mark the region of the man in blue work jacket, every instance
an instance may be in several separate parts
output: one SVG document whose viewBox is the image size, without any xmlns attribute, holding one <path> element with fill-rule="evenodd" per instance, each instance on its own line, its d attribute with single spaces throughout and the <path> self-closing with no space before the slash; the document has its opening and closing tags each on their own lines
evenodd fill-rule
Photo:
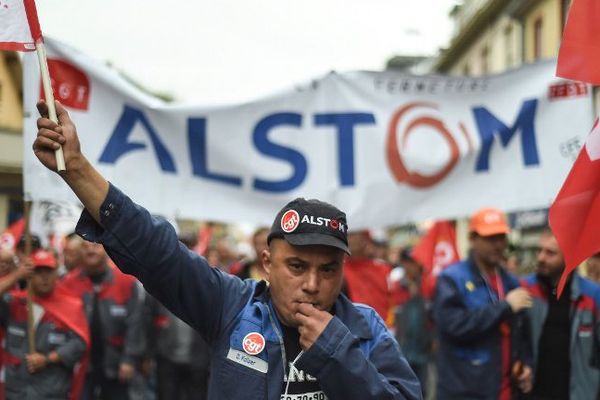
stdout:
<svg viewBox="0 0 600 400">
<path fill-rule="evenodd" d="M 517 394 L 517 388 L 524 392 L 530 391 L 532 383 L 531 356 L 526 327 L 519 312 L 531 306 L 531 298 L 525 289 L 520 288 L 518 280 L 504 270 L 502 266 L 509 228 L 501 211 L 491 208 L 478 210 L 471 218 L 469 223 L 471 251 L 468 259 L 448 267 L 438 277 L 433 310 L 435 324 L 439 334 L 438 373 L 438 399 L 457 399 L 510 400 Z"/>
<path fill-rule="evenodd" d="M 287 204 L 276 216 L 268 238 L 269 248 L 260 255 L 270 284 L 250 280 L 244 281 L 213 268 L 178 241 L 175 231 L 168 223 L 155 218 L 106 181 L 81 153 L 75 127 L 64 108 L 56 102 L 60 126 L 49 120 L 45 103 L 40 101 L 38 108 L 43 117 L 38 120 L 38 136 L 33 146 L 34 153 L 46 167 L 56 171 L 54 150 L 62 144 L 67 168 L 61 175 L 86 208 L 78 225 L 78 232 L 86 239 L 102 243 L 118 266 L 125 272 L 136 276 L 149 292 L 176 315 L 198 330 L 212 348 L 209 399 L 317 400 L 420 399 L 421 391 L 418 381 L 380 317 L 371 308 L 353 304 L 340 293 L 343 278 L 342 264 L 347 248 L 347 226 L 345 214 L 333 206 L 316 200 L 297 199 Z"/>
</svg>

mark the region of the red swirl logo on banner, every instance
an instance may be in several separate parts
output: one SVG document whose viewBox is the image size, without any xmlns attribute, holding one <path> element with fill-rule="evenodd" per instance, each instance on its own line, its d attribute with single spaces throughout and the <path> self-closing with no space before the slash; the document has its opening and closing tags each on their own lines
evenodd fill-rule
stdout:
<svg viewBox="0 0 600 400">
<path fill-rule="evenodd" d="M 420 115 L 408 120 L 408 112 L 419 108 L 431 110 L 438 110 L 437 104 L 426 102 L 412 102 L 401 108 L 393 114 L 389 127 L 386 145 L 386 152 L 388 165 L 395 179 L 399 182 L 418 188 L 427 188 L 433 186 L 443 180 L 457 164 L 460 156 L 460 149 L 456 140 L 447 128 L 443 121 L 437 117 L 428 114 Z M 450 152 L 450 157 L 444 166 L 438 171 L 430 176 L 409 170 L 404 161 L 401 149 L 405 147 L 408 137 L 418 128 L 426 127 L 434 130 L 445 140 Z M 464 125 L 460 122 L 459 127 L 466 139 L 470 150 L 472 145 L 468 134 Z M 402 121 L 404 128 L 401 132 L 397 132 L 399 126 Z"/>
</svg>

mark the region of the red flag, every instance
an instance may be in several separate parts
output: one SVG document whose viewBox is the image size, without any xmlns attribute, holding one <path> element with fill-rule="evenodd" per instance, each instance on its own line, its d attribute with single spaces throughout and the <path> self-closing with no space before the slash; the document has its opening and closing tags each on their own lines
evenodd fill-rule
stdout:
<svg viewBox="0 0 600 400">
<path fill-rule="evenodd" d="M 421 239 L 419 243 L 414 248 L 412 252 L 412 257 L 417 261 L 423 265 L 425 269 L 422 282 L 422 287 L 424 294 L 428 297 L 433 296 L 437 275 L 447 266 L 459 260 L 458 252 L 456 246 L 456 234 L 454 224 L 449 221 L 437 221 Z"/>
<path fill-rule="evenodd" d="M 557 75 L 566 78 L 600 85 L 600 2 L 596 0 L 574 0 L 570 10 L 559 52 L 557 71 Z"/>
<path fill-rule="evenodd" d="M 566 267 L 561 278 L 558 289 L 559 297 L 562 292 L 569 273 L 588 257 L 600 250 L 600 126 L 597 119 L 595 124 L 569 174 L 549 211 L 549 221 L 552 230 L 564 255 Z"/>
<path fill-rule="evenodd" d="M 597 119 L 591 132 L 561 189 L 550 209 L 549 216 L 550 225 L 564 255 L 566 267 L 559 283 L 558 294 L 560 296 L 570 272 L 589 256 L 600 250 L 600 127 Z M 600 84 L 600 3 L 596 0 L 574 0 L 570 9 L 559 53 L 557 75 L 570 79 L 579 80 L 595 84 Z"/>
<path fill-rule="evenodd" d="M 36 51 L 35 43 L 43 40 L 34 0 L 2 0 L 0 3 L 0 21 L 2 21 L 2 26 L 0 30 L 0 50 L 17 51 Z"/>
<path fill-rule="evenodd" d="M 8 227 L 0 236 L 0 248 L 14 250 L 19 240 L 24 232 L 25 226 L 25 222 L 24 218 L 21 218 Z"/>
<path fill-rule="evenodd" d="M 412 252 L 413 258 L 423 265 L 426 271 L 431 273 L 437 276 L 443 268 L 459 260 L 458 253 L 456 246 L 456 234 L 454 224 L 449 221 L 438 221 L 433 225 L 414 248 Z"/>
</svg>

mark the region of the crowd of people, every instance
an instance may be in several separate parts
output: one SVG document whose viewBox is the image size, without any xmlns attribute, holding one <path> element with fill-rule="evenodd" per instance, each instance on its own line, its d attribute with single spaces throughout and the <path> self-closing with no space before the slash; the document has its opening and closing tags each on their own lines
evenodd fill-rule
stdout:
<svg viewBox="0 0 600 400">
<path fill-rule="evenodd" d="M 407 247 L 398 252 L 399 263 L 394 269 L 367 231 L 349 231 L 345 213 L 328 203 L 300 198 L 289 202 L 278 212 L 271 227 L 258 229 L 253 236 L 254 256 L 240 261 L 230 253 L 220 260 L 208 247 L 204 258 L 194 252 L 196 242 L 188 237 L 178 238 L 170 223 L 152 216 L 99 174 L 80 152 L 75 127 L 63 107 L 57 103 L 60 126 L 47 118 L 47 109 L 42 101 L 34 151 L 43 165 L 55 170 L 54 149 L 62 143 L 69 173 L 61 175 L 85 206 L 75 234 L 67 237 L 62 256 L 41 247 L 38 240 L 21 241 L 15 253 L 4 249 L 0 255 L 0 324 L 3 337 L 2 366 L 5 378 L 3 394 L 7 399 L 266 399 L 272 400 L 337 399 L 471 399 L 594 400 L 600 394 L 600 286 L 576 272 L 569 276 L 561 297 L 557 297 L 559 281 L 565 268 L 564 257 L 550 229 L 541 233 L 534 274 L 517 278 L 506 265 L 509 225 L 501 211 L 488 207 L 470 216 L 468 257 L 444 268 L 435 279 L 434 290 L 430 290 L 432 279 Z M 598 254 L 588 261 L 588 276 L 598 277 Z M 27 279 L 29 292 L 22 290 Z"/>
<path fill-rule="evenodd" d="M 348 233 L 349 256 L 345 259 L 343 293 L 354 302 L 371 305 L 386 323 L 420 382 L 424 397 L 444 399 L 474 398 L 513 399 L 517 393 L 529 393 L 531 399 L 594 399 L 599 392 L 600 333 L 597 313 L 600 307 L 600 287 L 591 281 L 600 281 L 600 253 L 590 257 L 585 266 L 586 279 L 577 272 L 571 277 L 562 297 L 556 299 L 556 288 L 564 267 L 564 261 L 552 232 L 547 228 L 541 234 L 535 274 L 516 278 L 505 267 L 509 228 L 500 211 L 486 208 L 473 216 L 469 227 L 471 248 L 467 259 L 444 270 L 437 279 L 434 296 L 425 289 L 424 268 L 412 255 L 412 247 L 400 247 L 395 266 L 384 257 L 389 253 L 365 230 Z M 207 399 L 211 349 L 201 335 L 146 292 L 136 279 L 119 271 L 112 262 L 101 245 L 85 241 L 74 233 L 65 238 L 62 252 L 42 249 L 39 238 L 33 236 L 31 258 L 24 255 L 25 240 L 20 241 L 15 252 L 6 249 L 0 250 L 0 293 L 4 296 L 0 306 L 0 322 L 5 334 L 3 365 L 6 383 L 6 398 L 44 398 L 50 386 L 61 399 L 74 390 L 84 399 Z M 254 257 L 231 257 L 228 265 L 218 262 L 218 268 L 242 279 L 265 280 L 267 276 L 260 256 L 267 248 L 268 227 L 260 227 L 249 239 L 253 248 Z M 50 301 L 58 303 L 36 321 L 36 352 L 30 354 L 24 339 L 27 325 L 23 288 L 28 277 L 36 299 L 55 291 Z M 65 291 L 81 300 L 85 317 L 77 316 L 77 306 L 63 304 Z M 180 236 L 180 241 L 191 250 L 196 248 L 196 238 L 190 234 Z M 77 377 L 77 368 L 85 368 L 84 376 Z M 73 314 L 65 320 L 65 309 Z M 206 251 L 216 251 L 211 244 Z"/>
</svg>

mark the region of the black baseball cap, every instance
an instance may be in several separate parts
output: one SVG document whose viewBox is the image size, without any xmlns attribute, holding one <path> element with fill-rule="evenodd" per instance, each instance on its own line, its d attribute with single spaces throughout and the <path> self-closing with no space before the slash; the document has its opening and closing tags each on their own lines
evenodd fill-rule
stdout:
<svg viewBox="0 0 600 400">
<path fill-rule="evenodd" d="M 334 247 L 342 250 L 346 253 L 350 254 L 347 237 L 348 226 L 345 213 L 331 204 L 314 199 L 297 198 L 284 206 L 278 213 L 274 221 L 267 239 L 268 243 L 277 238 L 285 239 L 290 244 L 299 246 L 308 245 L 321 245 Z"/>
</svg>

